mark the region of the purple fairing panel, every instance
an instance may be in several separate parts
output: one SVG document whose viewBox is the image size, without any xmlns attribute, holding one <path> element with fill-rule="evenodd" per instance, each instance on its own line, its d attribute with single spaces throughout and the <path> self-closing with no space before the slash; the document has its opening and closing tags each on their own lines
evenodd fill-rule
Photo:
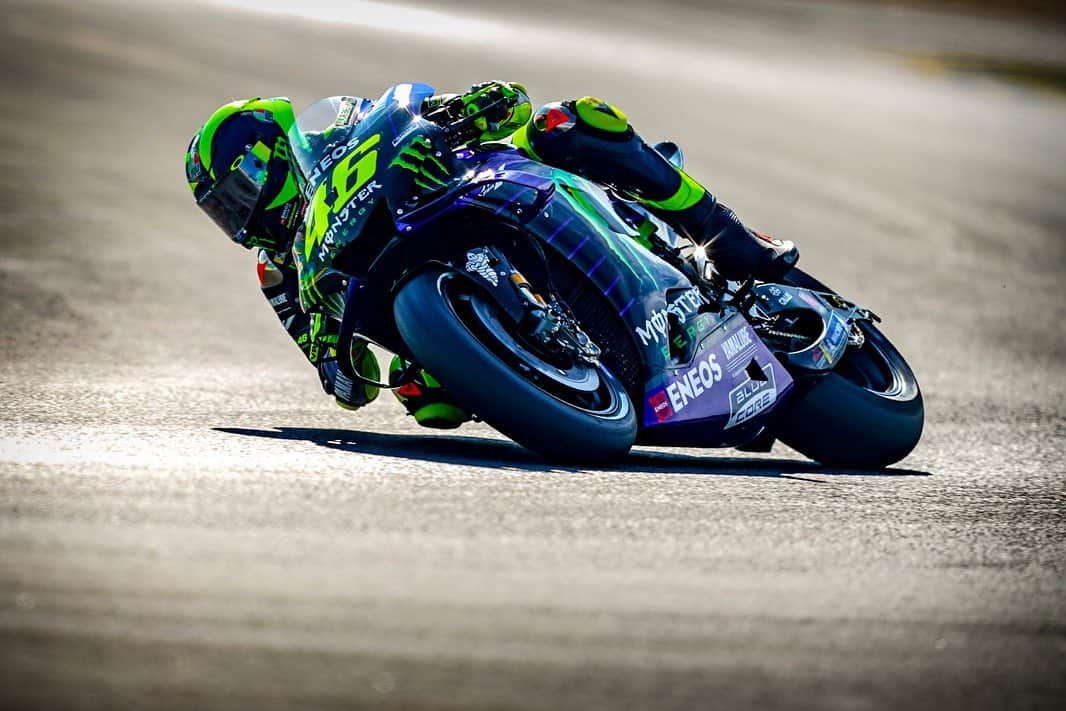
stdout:
<svg viewBox="0 0 1066 711">
<path fill-rule="evenodd" d="M 534 216 L 534 209 L 545 201 L 556 187 L 551 177 L 522 170 L 509 170 L 508 165 L 520 160 L 529 167 L 529 162 L 514 151 L 507 150 L 478 155 L 468 149 L 456 152 L 455 157 L 468 165 L 469 172 L 455 188 L 444 193 L 431 202 L 396 219 L 397 228 L 400 233 L 416 230 L 451 212 L 475 206 L 489 210 L 502 220 L 524 222 Z"/>
<path fill-rule="evenodd" d="M 735 314 L 724 321 L 698 318 L 699 343 L 691 360 L 682 365 L 669 366 L 646 383 L 644 406 L 644 428 L 667 430 L 705 423 L 704 436 L 711 440 L 713 429 L 720 429 L 721 442 L 742 441 L 753 436 L 771 410 L 787 395 L 793 384 L 792 378 L 758 337 L 744 318 Z"/>
</svg>

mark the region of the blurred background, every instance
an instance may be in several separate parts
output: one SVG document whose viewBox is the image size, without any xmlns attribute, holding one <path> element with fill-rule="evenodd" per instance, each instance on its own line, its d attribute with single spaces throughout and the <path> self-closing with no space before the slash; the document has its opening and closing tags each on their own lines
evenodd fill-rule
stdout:
<svg viewBox="0 0 1066 711">
<path fill-rule="evenodd" d="M 803 2 L 782 0 L 408 3 L 249 0 L 167 3 L 131 0 L 0 0 L 0 92 L 5 108 L 0 140 L 0 328 L 0 705 L 12 708 L 705 708 L 1050 707 L 1062 697 L 1066 621 L 1063 460 L 1066 450 L 1066 306 L 1062 282 L 1066 260 L 1066 15 L 1060 2 Z M 525 82 L 535 104 L 592 94 L 619 105 L 648 142 L 669 138 L 684 147 L 688 169 L 754 228 L 798 243 L 804 268 L 877 313 L 918 374 L 928 404 L 926 437 L 912 456 L 882 476 L 823 470 L 780 445 L 767 456 L 719 452 L 639 450 L 618 469 L 577 471 L 548 466 L 478 425 L 449 437 L 418 430 L 389 395 L 356 416 L 334 408 L 258 293 L 252 255 L 229 243 L 194 205 L 182 174 L 187 142 L 215 107 L 239 97 L 285 95 L 301 107 L 326 94 L 377 96 L 396 81 L 424 81 L 446 93 L 492 78 Z"/>
</svg>

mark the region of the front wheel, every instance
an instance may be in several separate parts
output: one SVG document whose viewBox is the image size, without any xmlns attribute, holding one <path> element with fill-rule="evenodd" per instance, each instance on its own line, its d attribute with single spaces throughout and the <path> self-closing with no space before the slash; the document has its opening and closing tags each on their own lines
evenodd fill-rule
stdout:
<svg viewBox="0 0 1066 711">
<path fill-rule="evenodd" d="M 865 335 L 862 347 L 848 349 L 838 366 L 809 387 L 796 383 L 799 389 L 792 404 L 780 414 L 773 431 L 782 442 L 824 465 L 854 468 L 881 468 L 897 462 L 910 453 L 919 441 L 924 425 L 924 407 L 922 395 L 913 372 L 903 357 L 888 339 L 872 323 L 862 322 L 859 326 Z M 791 285 L 829 292 L 827 286 L 795 268 L 785 280 Z"/>
<path fill-rule="evenodd" d="M 593 462 L 609 461 L 624 456 L 635 440 L 637 427 L 635 411 L 622 385 L 606 368 L 577 362 L 561 362 L 538 352 L 484 293 L 466 278 L 450 272 L 430 270 L 413 278 L 397 294 L 393 309 L 398 331 L 418 363 L 440 381 L 458 403 L 521 445 L 552 458 Z"/>
</svg>

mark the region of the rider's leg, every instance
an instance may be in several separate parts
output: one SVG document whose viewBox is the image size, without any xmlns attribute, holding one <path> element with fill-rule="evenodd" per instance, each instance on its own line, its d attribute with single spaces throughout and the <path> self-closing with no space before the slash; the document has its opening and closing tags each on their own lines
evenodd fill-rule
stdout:
<svg viewBox="0 0 1066 711">
<path fill-rule="evenodd" d="M 683 171 L 676 168 L 642 140 L 619 109 L 594 97 L 585 97 L 576 101 L 554 102 L 541 107 L 513 139 L 514 144 L 541 161 L 577 174 L 633 197 L 655 214 L 693 241 L 704 246 L 719 272 L 732 280 L 753 276 L 766 280 L 778 279 L 798 260 L 798 251 L 791 242 L 773 239 L 748 230 L 731 210 L 717 201 L 713 195 Z"/>
</svg>

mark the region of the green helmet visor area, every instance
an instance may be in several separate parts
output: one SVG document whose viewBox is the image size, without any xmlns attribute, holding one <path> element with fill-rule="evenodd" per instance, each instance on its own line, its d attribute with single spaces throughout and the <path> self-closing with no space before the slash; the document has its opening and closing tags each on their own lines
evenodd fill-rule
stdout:
<svg viewBox="0 0 1066 711">
<path fill-rule="evenodd" d="M 231 239 L 239 244 L 244 244 L 247 240 L 250 220 L 255 213 L 255 209 L 262 197 L 268 178 L 267 163 L 249 150 L 243 157 L 235 169 L 227 173 L 198 198 L 197 203 L 200 207 Z"/>
</svg>

